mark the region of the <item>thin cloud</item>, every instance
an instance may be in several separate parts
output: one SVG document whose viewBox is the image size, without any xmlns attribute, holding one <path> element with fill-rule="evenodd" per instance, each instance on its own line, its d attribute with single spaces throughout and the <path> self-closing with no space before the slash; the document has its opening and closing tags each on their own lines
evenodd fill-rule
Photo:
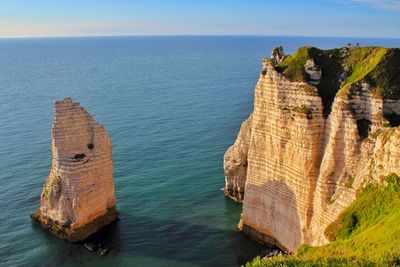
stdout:
<svg viewBox="0 0 400 267">
<path fill-rule="evenodd" d="M 348 2 L 353 2 L 370 6 L 376 8 L 389 10 L 393 10 L 400 11 L 400 0 L 351 0 Z"/>
</svg>

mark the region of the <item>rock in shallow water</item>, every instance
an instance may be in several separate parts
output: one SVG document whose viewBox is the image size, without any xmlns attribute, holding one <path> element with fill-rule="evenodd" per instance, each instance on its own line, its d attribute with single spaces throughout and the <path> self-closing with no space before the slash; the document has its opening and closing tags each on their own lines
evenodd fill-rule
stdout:
<svg viewBox="0 0 400 267">
<path fill-rule="evenodd" d="M 113 178 L 112 146 L 111 141 L 105 129 L 78 103 L 73 102 L 70 98 L 55 102 L 55 116 L 52 128 L 52 151 L 53 157 L 51 170 L 43 189 L 41 196 L 40 207 L 31 217 L 35 221 L 39 222 L 42 226 L 61 238 L 71 242 L 81 241 L 97 231 L 104 226 L 116 220 L 118 215 L 115 208 L 116 202 Z"/>
<path fill-rule="evenodd" d="M 87 250 L 92 251 L 96 251 L 98 249 L 98 245 L 94 243 L 85 243 L 84 246 Z"/>
<path fill-rule="evenodd" d="M 102 256 L 106 256 L 108 254 L 109 250 L 109 248 L 104 248 L 100 250 L 100 255 Z"/>
</svg>

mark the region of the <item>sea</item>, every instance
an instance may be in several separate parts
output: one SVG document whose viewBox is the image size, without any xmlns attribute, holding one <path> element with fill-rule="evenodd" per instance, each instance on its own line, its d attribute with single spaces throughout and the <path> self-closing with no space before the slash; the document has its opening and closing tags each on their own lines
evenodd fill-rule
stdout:
<svg viewBox="0 0 400 267">
<path fill-rule="evenodd" d="M 258 255 L 267 253 L 269 248 L 250 240 L 236 230 L 242 207 L 225 198 L 221 190 L 224 186 L 223 156 L 228 147 L 233 144 L 242 122 L 252 111 L 255 85 L 258 80 L 262 58 L 269 57 L 273 46 L 282 45 L 286 53 L 292 53 L 300 46 L 314 46 L 325 49 L 343 46 L 348 43 L 392 47 L 400 47 L 400 39 L 388 39 L 252 36 L 123 36 L 119 37 L 85 37 L 0 39 L 0 266 L 240 266 Z M 71 97 L 87 109 L 107 130 L 113 143 L 114 179 L 120 220 L 103 230 L 94 237 L 95 241 L 111 249 L 106 257 L 85 249 L 82 244 L 70 244 L 50 234 L 31 221 L 29 215 L 37 209 L 42 188 L 51 166 L 51 129 L 55 100 Z"/>
</svg>

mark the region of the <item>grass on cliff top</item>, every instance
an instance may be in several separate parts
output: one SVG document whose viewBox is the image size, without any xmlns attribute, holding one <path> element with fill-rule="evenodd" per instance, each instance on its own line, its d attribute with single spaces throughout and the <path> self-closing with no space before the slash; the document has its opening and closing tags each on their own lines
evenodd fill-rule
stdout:
<svg viewBox="0 0 400 267">
<path fill-rule="evenodd" d="M 275 66 L 276 70 L 292 81 L 305 82 L 311 82 L 310 78 L 304 67 L 307 60 L 312 59 L 322 70 L 321 82 L 317 86 L 320 97 L 321 96 L 324 106 L 324 115 L 327 116 L 330 112 L 333 100 L 338 91 L 345 93 L 354 84 L 365 81 L 371 84 L 371 88 L 386 97 L 394 99 L 400 99 L 400 49 L 389 49 L 381 47 L 346 47 L 328 50 L 323 50 L 313 47 L 301 47 L 291 56 L 286 56 L 282 62 Z"/>
<path fill-rule="evenodd" d="M 325 235 L 333 241 L 325 246 L 318 247 L 302 246 L 294 256 L 279 256 L 268 260 L 262 261 L 258 258 L 247 264 L 248 267 L 285 266 L 400 266 L 400 179 L 397 175 L 393 174 L 387 178 L 387 184 L 378 186 L 368 185 L 362 192 L 358 194 L 356 201 L 342 213 L 338 220 L 331 224 L 326 230 Z"/>
<path fill-rule="evenodd" d="M 319 94 L 322 99 L 324 107 L 324 116 L 328 115 L 334 98 L 340 86 L 338 77 L 342 71 L 339 49 L 329 50 L 321 50 L 314 47 L 302 47 L 292 56 L 288 56 L 279 64 L 275 67 L 277 71 L 282 73 L 288 80 L 303 82 L 310 82 L 310 78 L 308 74 L 305 70 L 304 66 L 309 59 L 313 59 L 316 65 L 322 69 L 323 74 L 320 83 L 317 87 Z"/>
<path fill-rule="evenodd" d="M 345 80 L 343 88 L 348 85 L 352 84 L 361 80 L 375 68 L 381 60 L 384 55 L 386 54 L 387 50 L 386 48 L 376 47 L 362 47 L 358 48 L 353 48 L 349 49 L 349 53 L 348 56 L 344 57 L 343 62 L 348 78 Z"/>
<path fill-rule="evenodd" d="M 396 99 L 400 99 L 400 49 L 389 49 L 381 59 L 381 60 L 373 70 L 367 75 L 366 80 L 368 82 L 374 87 L 376 87 L 380 94 L 382 94 L 384 98 Z"/>
</svg>

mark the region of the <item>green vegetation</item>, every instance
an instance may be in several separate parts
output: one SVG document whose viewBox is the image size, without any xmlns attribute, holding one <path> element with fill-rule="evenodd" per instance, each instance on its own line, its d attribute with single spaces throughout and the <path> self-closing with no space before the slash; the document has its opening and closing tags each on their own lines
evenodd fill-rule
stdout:
<svg viewBox="0 0 400 267">
<path fill-rule="evenodd" d="M 396 99 L 400 99 L 400 49 L 387 49 L 386 53 L 381 59 L 379 63 L 369 74 L 366 79 L 372 86 L 377 87 L 379 93 L 381 93 L 385 98 Z"/>
<path fill-rule="evenodd" d="M 343 72 L 341 64 L 339 49 L 329 50 L 322 50 L 312 47 L 302 47 L 292 56 L 286 57 L 283 62 L 282 62 L 275 67 L 278 72 L 280 72 L 289 79 L 293 81 L 310 82 L 310 78 L 304 67 L 308 59 L 313 59 L 316 65 L 322 69 L 323 74 L 320 82 L 317 88 L 320 96 L 321 96 L 324 106 L 324 112 L 325 118 L 329 114 L 333 100 L 340 86 L 339 81 L 340 72 Z"/>
<path fill-rule="evenodd" d="M 263 261 L 257 258 L 252 262 L 247 264 L 248 267 L 264 266 L 400 266 L 400 178 L 395 174 L 391 174 L 380 186 L 369 185 L 357 195 L 357 199 L 353 204 L 342 213 L 338 220 L 333 223 L 326 229 L 325 234 L 332 242 L 324 246 L 318 247 L 302 246 L 295 255 L 289 256 L 280 256 L 267 260 Z"/>
<path fill-rule="evenodd" d="M 350 85 L 361 80 L 376 67 L 381 60 L 384 55 L 386 54 L 387 50 L 386 48 L 372 47 L 365 47 L 361 48 L 353 48 L 349 50 L 350 52 L 348 56 L 343 59 L 343 64 L 348 75 L 348 77 L 344 84 L 342 88 L 346 88 L 346 85 Z"/>
<path fill-rule="evenodd" d="M 48 178 L 46 182 L 43 190 L 42 195 L 44 198 L 48 198 L 50 194 L 51 190 L 53 190 L 53 188 L 57 188 L 57 189 L 61 188 L 61 177 L 56 175 L 52 175 L 52 176 Z"/>
<path fill-rule="evenodd" d="M 324 107 L 324 116 L 328 117 L 335 96 L 338 92 L 345 93 L 351 90 L 360 90 L 362 81 L 368 82 L 371 86 L 372 92 L 384 97 L 394 99 L 400 99 L 400 49 L 390 49 L 379 47 L 346 47 L 329 50 L 321 50 L 314 47 L 301 47 L 296 53 L 291 56 L 286 56 L 282 62 L 274 67 L 276 70 L 292 81 L 307 82 L 311 81 L 309 76 L 304 67 L 308 59 L 313 59 L 315 63 L 322 71 L 322 76 L 320 82 L 317 86 L 318 92 L 322 99 Z M 399 121 L 400 125 L 400 119 L 394 118 Z"/>
<path fill-rule="evenodd" d="M 377 262 L 372 262 L 365 260 L 360 260 L 353 258 L 326 258 L 328 259 L 321 258 L 310 260 L 304 259 L 299 257 L 293 256 L 288 257 L 280 255 L 270 259 L 266 261 L 262 261 L 260 257 L 255 258 L 251 263 L 246 264 L 246 267 L 299 267 L 340 267 L 344 266 L 348 267 L 361 266 L 377 266 Z M 394 264 L 381 262 L 378 266 L 397 266 Z"/>
<path fill-rule="evenodd" d="M 279 64 L 275 67 L 277 71 L 282 73 L 289 79 L 293 81 L 307 81 L 307 74 L 305 71 L 304 66 L 307 60 L 313 58 L 320 50 L 316 48 L 310 47 L 303 47 L 298 49 L 296 53 L 292 56 L 288 56 Z"/>
</svg>

